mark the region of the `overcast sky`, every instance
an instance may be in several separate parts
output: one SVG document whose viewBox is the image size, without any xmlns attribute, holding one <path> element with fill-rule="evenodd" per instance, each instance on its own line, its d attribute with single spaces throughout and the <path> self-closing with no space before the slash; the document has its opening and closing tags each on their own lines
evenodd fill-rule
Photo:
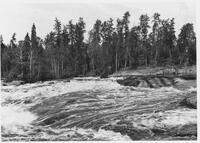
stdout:
<svg viewBox="0 0 200 143">
<path fill-rule="evenodd" d="M 170 1 L 168 2 L 139 2 L 132 2 L 127 0 L 127 2 L 111 2 L 107 3 L 103 2 L 99 2 L 69 3 L 57 3 L 53 2 L 49 3 L 45 2 L 41 3 L 37 2 L 27 3 L 22 2 L 12 3 L 5 3 L 5 0 L 3 4 L 0 0 L 0 16 L 1 20 L 0 25 L 0 34 L 3 34 L 4 43 L 8 43 L 13 33 L 15 32 L 17 40 L 21 40 L 24 39 L 26 33 L 29 32 L 30 33 L 33 22 L 35 23 L 38 36 L 44 38 L 46 34 L 50 32 L 53 28 L 55 16 L 56 17 L 61 20 L 62 24 L 67 24 L 69 20 L 73 19 L 75 23 L 79 17 L 83 17 L 86 24 L 86 29 L 87 31 L 91 29 L 96 19 L 105 20 L 109 19 L 111 17 L 115 20 L 122 17 L 125 12 L 129 11 L 131 15 L 130 20 L 130 26 L 137 25 L 139 22 L 139 16 L 142 14 L 147 14 L 152 18 L 153 13 L 157 12 L 161 14 L 161 18 L 175 18 L 176 30 L 179 32 L 182 25 L 188 22 L 193 23 L 196 27 L 195 20 L 195 3 L 191 0 L 183 0 L 175 2 Z"/>
</svg>

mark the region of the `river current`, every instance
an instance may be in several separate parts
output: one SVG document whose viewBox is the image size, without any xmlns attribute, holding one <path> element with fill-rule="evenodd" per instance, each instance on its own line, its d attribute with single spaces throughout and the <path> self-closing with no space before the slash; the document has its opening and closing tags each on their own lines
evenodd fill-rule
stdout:
<svg viewBox="0 0 200 143">
<path fill-rule="evenodd" d="M 85 78 L 75 78 L 69 81 L 65 80 L 40 82 L 30 84 L 18 85 L 20 86 L 13 85 L 1 86 L 1 127 L 2 141 L 42 141 L 93 140 L 100 140 L 104 141 L 115 140 L 171 140 L 179 138 L 174 135 L 171 129 L 184 125 L 196 125 L 197 123 L 196 110 L 183 107 L 181 107 L 177 104 L 180 99 L 182 99 L 185 93 L 194 91 L 197 89 L 193 87 L 184 90 L 173 87 L 164 87 L 156 89 L 144 88 L 138 88 L 120 85 L 116 81 L 117 78 L 113 78 L 103 79 L 91 77 Z M 194 137 L 189 137 L 189 139 L 196 138 Z M 164 134 L 161 132 L 167 132 Z"/>
</svg>

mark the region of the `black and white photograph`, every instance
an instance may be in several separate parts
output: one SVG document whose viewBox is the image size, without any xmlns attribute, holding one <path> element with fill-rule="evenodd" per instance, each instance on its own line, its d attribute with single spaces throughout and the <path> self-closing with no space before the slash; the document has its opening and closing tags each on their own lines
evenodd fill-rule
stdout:
<svg viewBox="0 0 200 143">
<path fill-rule="evenodd" d="M 198 52 L 197 43 L 198 29 L 197 0 L 98 0 L 0 0 L 0 21 L 1 83 L 0 87 L 1 115 L 1 142 L 28 142 L 35 141 L 39 142 L 46 141 L 50 142 L 61 141 L 127 141 L 131 142 L 144 141 L 180 141 L 199 142 L 198 134 L 199 128 L 197 107 L 198 103 L 197 96 L 198 90 L 197 86 Z"/>
</svg>

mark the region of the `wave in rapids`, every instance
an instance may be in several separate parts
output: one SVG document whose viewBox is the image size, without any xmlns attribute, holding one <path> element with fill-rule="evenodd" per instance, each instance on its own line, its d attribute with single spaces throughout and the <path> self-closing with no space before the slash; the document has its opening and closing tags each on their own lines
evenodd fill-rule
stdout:
<svg viewBox="0 0 200 143">
<path fill-rule="evenodd" d="M 41 82 L 16 86 L 11 85 L 2 87 L 1 105 L 2 119 L 2 140 L 5 141 L 55 141 L 78 140 L 134 140 L 144 139 L 146 135 L 151 139 L 154 134 L 150 129 L 162 130 L 165 126 L 174 127 L 185 124 L 196 124 L 196 110 L 192 109 L 177 109 L 178 105 L 178 101 L 184 97 L 181 93 L 186 92 L 191 92 L 196 90 L 196 88 L 190 88 L 189 90 L 185 91 L 180 90 L 173 87 L 163 87 L 158 89 L 142 88 L 128 87 L 122 86 L 116 82 L 114 78 L 105 79 L 93 78 L 76 78 L 70 81 L 53 81 Z"/>
</svg>

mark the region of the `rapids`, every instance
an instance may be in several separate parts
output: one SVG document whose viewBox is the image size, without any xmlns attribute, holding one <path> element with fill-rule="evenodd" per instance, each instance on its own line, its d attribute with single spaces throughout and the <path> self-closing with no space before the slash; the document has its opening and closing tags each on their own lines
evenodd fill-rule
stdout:
<svg viewBox="0 0 200 143">
<path fill-rule="evenodd" d="M 155 89 L 125 86 L 120 85 L 116 81 L 117 78 L 99 79 L 101 78 L 87 77 L 89 78 L 73 78 L 70 82 L 66 80 L 39 82 L 30 84 L 26 84 L 17 86 L 13 85 L 1 86 L 1 129 L 2 141 L 55 141 L 78 140 L 164 140 L 185 139 L 187 140 L 196 139 L 195 132 L 197 121 L 196 109 L 187 108 L 179 105 L 179 102 L 185 97 L 187 93 L 195 91 L 196 87 L 192 87 L 185 89 L 181 89 L 174 87 L 164 87 Z M 184 135 L 181 131 L 186 129 L 184 128 L 191 129 L 189 134 L 186 130 Z"/>
</svg>

